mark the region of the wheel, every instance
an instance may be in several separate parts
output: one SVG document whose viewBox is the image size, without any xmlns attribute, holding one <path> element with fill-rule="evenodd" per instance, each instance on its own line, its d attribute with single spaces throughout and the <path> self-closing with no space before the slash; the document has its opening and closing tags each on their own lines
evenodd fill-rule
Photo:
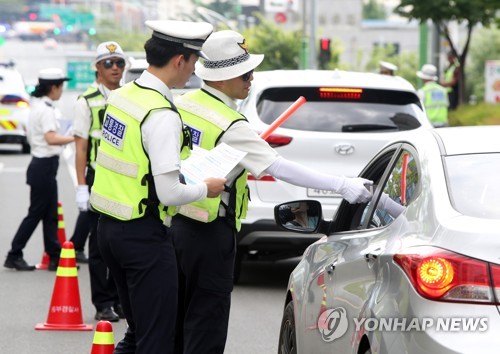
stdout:
<svg viewBox="0 0 500 354">
<path fill-rule="evenodd" d="M 296 333 L 295 329 L 294 314 L 293 303 L 294 302 L 290 301 L 285 308 L 281 325 L 279 339 L 279 343 L 278 354 L 297 354 L 296 339 Z"/>
<path fill-rule="evenodd" d="M 31 149 L 29 144 L 27 143 L 23 143 L 22 146 L 22 153 L 25 154 L 29 154 Z"/>
</svg>

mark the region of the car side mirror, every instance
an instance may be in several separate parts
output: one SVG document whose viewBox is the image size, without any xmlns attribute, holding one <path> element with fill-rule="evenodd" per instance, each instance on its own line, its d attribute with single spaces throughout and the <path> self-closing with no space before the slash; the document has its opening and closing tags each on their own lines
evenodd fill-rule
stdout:
<svg viewBox="0 0 500 354">
<path fill-rule="evenodd" d="M 300 200 L 280 204 L 275 206 L 274 211 L 276 223 L 281 227 L 287 230 L 302 233 L 314 233 L 318 231 L 322 220 L 322 208 L 320 202 L 313 200 Z"/>
</svg>

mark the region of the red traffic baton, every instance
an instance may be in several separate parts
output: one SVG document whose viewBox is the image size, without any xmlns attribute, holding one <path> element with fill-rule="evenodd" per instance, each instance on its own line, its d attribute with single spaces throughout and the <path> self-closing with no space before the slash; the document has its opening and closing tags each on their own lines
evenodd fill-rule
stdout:
<svg viewBox="0 0 500 354">
<path fill-rule="evenodd" d="M 260 134 L 261 139 L 265 139 L 268 137 L 282 124 L 302 105 L 306 102 L 306 99 L 302 96 L 301 96 L 288 108 L 270 125 L 268 129 Z"/>
</svg>

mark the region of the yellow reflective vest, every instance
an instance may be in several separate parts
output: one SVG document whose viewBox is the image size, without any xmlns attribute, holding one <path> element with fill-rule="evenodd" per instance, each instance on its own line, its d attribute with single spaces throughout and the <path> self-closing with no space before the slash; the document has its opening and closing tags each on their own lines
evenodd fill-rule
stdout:
<svg viewBox="0 0 500 354">
<path fill-rule="evenodd" d="M 106 101 L 104 97 L 97 87 L 90 87 L 83 93 L 81 97 L 85 99 L 90 109 L 91 115 L 91 125 L 89 133 L 87 157 L 87 166 L 95 169 L 96 162 L 95 162 L 100 139 L 101 137 L 102 123 L 102 115 L 101 111 L 104 112 Z"/>
<path fill-rule="evenodd" d="M 205 91 L 200 89 L 186 93 L 176 101 L 176 106 L 179 111 L 184 122 L 191 131 L 192 142 L 204 149 L 210 150 L 215 147 L 226 130 L 237 121 L 246 120 L 245 117 Z M 248 207 L 249 191 L 247 184 L 247 171 L 244 168 L 229 188 L 229 200 L 228 205 L 224 204 L 219 196 L 214 198 L 209 198 L 186 205 L 180 207 L 179 213 L 185 216 L 201 222 L 210 222 L 214 220 L 218 217 L 219 209 L 221 203 L 226 211 L 226 217 L 234 226 L 239 231 L 241 227 L 241 219 L 245 219 Z"/>
<path fill-rule="evenodd" d="M 428 82 L 423 86 L 422 90 L 424 98 L 423 101 L 426 111 L 428 117 L 432 124 L 437 125 L 442 125 L 448 123 L 448 108 L 449 104 L 448 97 L 446 89 L 442 86 L 435 82 Z"/>
<path fill-rule="evenodd" d="M 176 111 L 173 105 L 160 93 L 152 89 L 141 88 L 133 81 L 116 90 L 112 91 L 108 99 L 104 120 L 101 139 L 96 160 L 96 167 L 95 180 L 91 190 L 90 202 L 93 208 L 98 212 L 119 220 L 131 220 L 141 218 L 148 214 L 152 214 L 164 221 L 167 214 L 172 215 L 176 213 L 176 207 L 167 208 L 159 202 L 154 185 L 149 158 L 143 147 L 141 131 L 141 126 L 153 111 L 168 109 Z M 181 158 L 185 158 L 190 154 L 189 142 L 185 134 L 180 137 L 181 145 Z"/>
</svg>

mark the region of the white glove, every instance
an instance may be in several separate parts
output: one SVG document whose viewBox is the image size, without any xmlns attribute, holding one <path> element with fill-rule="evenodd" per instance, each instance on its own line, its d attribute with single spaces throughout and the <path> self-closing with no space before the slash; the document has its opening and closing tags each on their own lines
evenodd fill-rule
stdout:
<svg viewBox="0 0 500 354">
<path fill-rule="evenodd" d="M 385 211 L 395 218 L 401 214 L 405 209 L 405 207 L 395 201 L 386 194 L 387 193 L 382 192 L 377 208 L 379 208 Z"/>
<path fill-rule="evenodd" d="M 370 201 L 372 197 L 372 193 L 365 187 L 368 186 L 373 185 L 373 181 L 361 178 L 354 178 L 336 177 L 334 180 L 334 190 L 338 193 L 351 204 L 362 203 L 366 203 Z"/>
<path fill-rule="evenodd" d="M 79 210 L 82 211 L 87 211 L 89 207 L 89 193 L 88 186 L 86 185 L 78 185 L 76 189 L 76 202 Z"/>
</svg>

